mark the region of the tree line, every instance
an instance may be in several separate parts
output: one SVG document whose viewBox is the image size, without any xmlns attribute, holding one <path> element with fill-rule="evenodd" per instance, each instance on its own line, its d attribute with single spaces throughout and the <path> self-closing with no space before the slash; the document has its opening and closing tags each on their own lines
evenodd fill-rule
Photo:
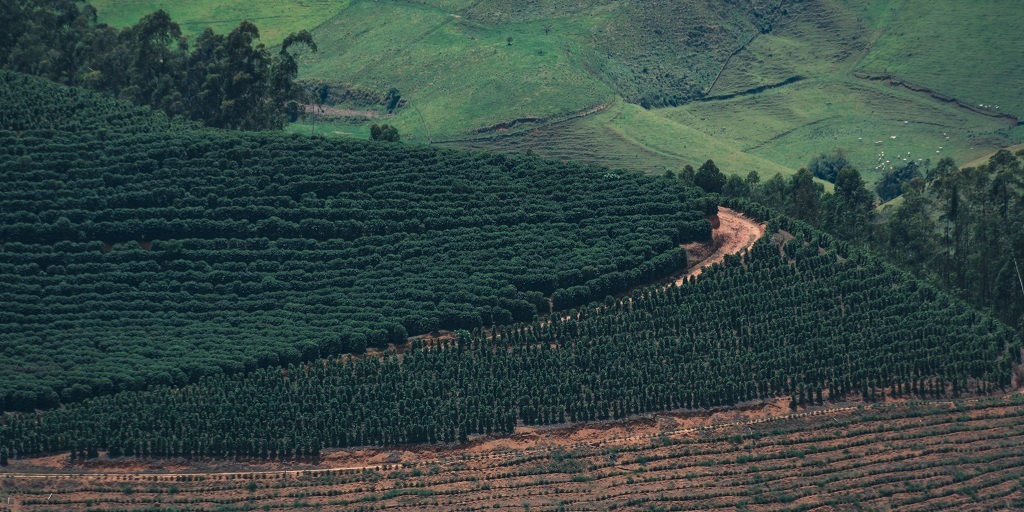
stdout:
<svg viewBox="0 0 1024 512">
<path fill-rule="evenodd" d="M 244 21 L 227 35 L 216 34 L 209 27 L 192 42 L 183 35 L 179 26 L 163 9 L 147 15 L 136 24 L 119 30 L 97 22 L 95 8 L 78 0 L 0 0 L 0 16 L 4 21 L 4 29 L 0 35 L 0 68 L 45 77 L 64 84 L 85 87 L 163 111 L 169 115 L 192 119 L 213 127 L 247 130 L 281 129 L 288 118 L 296 118 L 300 112 L 300 89 L 293 83 L 298 73 L 296 52 L 302 50 L 316 51 L 317 47 L 308 31 L 289 34 L 274 54 L 260 42 L 259 30 L 252 22 Z"/>
<path fill-rule="evenodd" d="M 933 164 L 912 162 L 886 173 L 875 189 L 883 201 L 902 195 L 901 201 L 878 209 L 877 199 L 856 169 L 850 166 L 841 153 L 823 154 L 788 179 L 778 174 L 763 182 L 755 171 L 744 178 L 737 175 L 725 176 L 710 160 L 696 170 L 691 167 L 672 177 L 724 196 L 748 199 L 819 227 L 845 240 L 868 246 L 891 261 L 1024 332 L 1024 289 L 1020 273 L 1024 258 L 1024 152 L 1001 150 L 982 165 L 961 169 L 950 156 Z M 835 183 L 834 191 L 825 193 L 823 185 L 814 181 L 815 173 Z"/>
</svg>

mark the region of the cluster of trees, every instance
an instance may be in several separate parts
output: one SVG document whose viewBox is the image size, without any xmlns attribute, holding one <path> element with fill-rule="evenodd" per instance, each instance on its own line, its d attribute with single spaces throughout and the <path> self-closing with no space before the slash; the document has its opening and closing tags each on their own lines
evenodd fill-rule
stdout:
<svg viewBox="0 0 1024 512">
<path fill-rule="evenodd" d="M 567 308 L 628 289 L 686 265 L 679 243 L 710 239 L 708 216 L 717 206 L 697 189 L 632 174 L 544 160 L 266 133 L 158 128 L 163 121 L 141 119 L 135 126 L 118 114 L 103 114 L 109 101 L 89 101 L 95 94 L 79 94 L 75 110 L 48 106 L 52 98 L 65 98 L 63 88 L 44 79 L 0 73 L 0 147 L 0 265 L 0 375 L 0 409 L 27 410 L 151 384 L 183 384 L 209 374 L 230 373 L 384 345 L 438 329 L 466 329 L 533 319 L 551 306 Z M 122 120 L 120 127 L 100 128 L 90 119 L 94 114 Z"/>
<path fill-rule="evenodd" d="M 922 166 L 926 169 L 930 168 L 930 162 L 926 161 L 924 165 L 920 166 L 916 161 L 911 160 L 902 166 L 886 170 L 880 180 L 876 185 L 875 190 L 881 201 L 887 202 L 897 197 L 903 193 L 903 186 L 908 182 L 916 178 L 923 178 L 921 170 Z M 951 159 L 947 159 L 939 163 L 943 166 L 956 166 Z"/>
<path fill-rule="evenodd" d="M 834 183 L 840 171 L 851 166 L 847 151 L 842 148 L 838 148 L 830 152 L 823 152 L 811 159 L 806 168 L 810 171 L 813 176 L 823 180 Z"/>
<path fill-rule="evenodd" d="M 193 42 L 184 37 L 179 26 L 162 10 L 147 15 L 138 24 L 119 30 L 97 22 L 95 8 L 78 0 L 0 0 L 0 16 L 4 21 L 4 29 L 0 35 L 0 68 L 42 76 L 65 84 L 83 86 L 161 110 L 172 116 L 183 116 L 216 127 L 246 130 L 280 129 L 287 119 L 299 116 L 299 89 L 293 84 L 299 70 L 294 53 L 303 48 L 316 51 L 316 45 L 307 31 L 291 34 L 283 41 L 276 55 L 260 44 L 258 28 L 246 20 L 227 35 L 216 34 L 209 27 Z"/>
<path fill-rule="evenodd" d="M 905 273 L 803 224 L 780 219 L 770 223 L 769 232 L 784 231 L 794 236 L 780 245 L 765 237 L 746 254 L 734 256 L 682 286 L 648 287 L 627 298 L 588 306 L 545 320 L 457 333 L 454 339 L 414 344 L 400 356 L 393 352 L 380 357 L 331 359 L 226 378 L 206 378 L 195 385 L 100 397 L 45 413 L 8 415 L 0 431 L 0 443 L 14 458 L 69 448 L 75 456 L 92 456 L 106 449 L 111 455 L 176 456 L 249 456 L 271 458 L 316 455 L 322 447 L 456 441 L 473 434 L 511 432 L 517 425 L 612 419 L 650 411 L 727 405 L 760 398 L 789 397 L 794 408 L 855 395 L 871 400 L 889 396 L 942 396 L 966 392 L 987 392 L 1010 384 L 1011 366 L 1019 360 L 1019 343 L 1012 330 Z"/>
<path fill-rule="evenodd" d="M 960 169 L 951 159 L 943 159 L 903 185 L 903 203 L 881 212 L 881 220 L 873 234 L 888 257 L 921 276 L 927 277 L 981 309 L 987 310 L 1024 332 L 1024 290 L 1020 272 L 1024 272 L 1024 171 L 1022 167 L 1023 151 L 1015 154 L 1002 149 L 981 166 Z"/>
<path fill-rule="evenodd" d="M 846 165 L 827 176 L 835 183 L 834 192 L 825 193 L 823 186 L 814 180 L 816 173 L 804 167 L 787 179 L 778 174 L 763 182 L 756 171 L 751 171 L 745 178 L 735 174 L 727 176 L 709 159 L 697 169 L 687 164 L 678 175 L 670 171 L 663 176 L 670 181 L 677 178 L 687 184 L 696 186 L 707 192 L 733 198 L 746 198 L 800 220 L 806 221 L 848 240 L 862 241 L 871 230 L 874 217 L 875 199 L 856 169 Z M 816 158 L 818 170 L 845 160 L 844 154 L 840 152 L 833 154 L 823 154 Z"/>
<path fill-rule="evenodd" d="M 891 261 L 1024 331 L 1024 286 L 1018 269 L 1024 269 L 1024 151 L 1000 150 L 981 166 L 960 169 L 952 158 L 943 158 L 934 164 L 911 162 L 885 173 L 874 189 L 884 201 L 902 195 L 903 201 L 880 210 L 876 208 L 877 198 L 868 188 L 857 170 L 847 165 L 838 170 L 833 179 L 834 191 L 826 193 L 807 168 L 787 179 L 777 175 L 762 182 L 754 171 L 744 178 L 734 175 L 727 178 L 708 162 L 697 171 L 684 170 L 679 178 L 728 197 L 746 198 L 821 228 L 845 240 L 868 246 Z M 842 151 L 815 158 L 821 168 L 832 166 L 843 157 Z"/>
<path fill-rule="evenodd" d="M 397 128 L 386 123 L 380 124 L 373 123 L 370 128 L 371 140 L 385 141 L 390 142 L 400 142 L 400 136 Z"/>
</svg>

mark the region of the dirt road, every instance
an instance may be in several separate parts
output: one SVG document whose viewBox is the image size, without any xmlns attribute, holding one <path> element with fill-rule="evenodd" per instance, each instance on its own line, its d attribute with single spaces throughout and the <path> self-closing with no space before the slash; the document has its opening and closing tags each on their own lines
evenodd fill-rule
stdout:
<svg viewBox="0 0 1024 512">
<path fill-rule="evenodd" d="M 719 226 L 713 230 L 711 244 L 691 244 L 687 246 L 688 256 L 693 260 L 686 272 L 675 280 L 677 285 L 682 284 L 688 277 L 700 275 L 703 269 L 707 267 L 723 261 L 726 255 L 735 254 L 750 248 L 759 239 L 764 235 L 766 227 L 764 223 L 760 223 L 741 213 L 725 207 L 719 207 L 717 218 Z"/>
</svg>

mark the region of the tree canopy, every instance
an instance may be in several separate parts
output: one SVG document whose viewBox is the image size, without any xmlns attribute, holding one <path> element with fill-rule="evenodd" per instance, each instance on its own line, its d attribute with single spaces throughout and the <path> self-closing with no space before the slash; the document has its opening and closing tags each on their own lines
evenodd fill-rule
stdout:
<svg viewBox="0 0 1024 512">
<path fill-rule="evenodd" d="M 208 28 L 193 42 L 184 37 L 179 26 L 163 9 L 147 15 L 135 25 L 119 30 L 97 23 L 95 9 L 77 0 L 0 0 L 6 32 L 0 39 L 0 68 L 42 76 L 65 84 L 84 86 L 164 111 L 173 116 L 183 116 L 214 127 L 248 130 L 280 129 L 287 118 L 294 117 L 299 108 L 300 92 L 294 84 L 298 71 L 295 52 L 301 50 L 317 51 L 317 47 L 308 31 L 288 35 L 275 56 L 260 43 L 258 27 L 246 20 L 227 35 L 218 35 Z"/>
</svg>

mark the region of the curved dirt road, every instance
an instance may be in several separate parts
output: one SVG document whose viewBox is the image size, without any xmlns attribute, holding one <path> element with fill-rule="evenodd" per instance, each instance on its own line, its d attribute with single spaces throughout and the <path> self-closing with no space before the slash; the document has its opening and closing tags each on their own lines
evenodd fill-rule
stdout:
<svg viewBox="0 0 1024 512">
<path fill-rule="evenodd" d="M 704 268 L 723 261 L 726 255 L 735 254 L 750 248 L 758 240 L 764 235 L 767 225 L 758 222 L 740 212 L 724 207 L 719 207 L 718 215 L 719 227 L 713 230 L 711 246 L 712 253 L 705 253 L 709 249 L 708 244 L 692 244 L 688 247 L 688 253 L 694 252 L 699 253 L 704 252 L 706 255 L 691 264 L 687 271 L 674 282 L 679 286 L 689 277 L 699 275 Z"/>
</svg>

